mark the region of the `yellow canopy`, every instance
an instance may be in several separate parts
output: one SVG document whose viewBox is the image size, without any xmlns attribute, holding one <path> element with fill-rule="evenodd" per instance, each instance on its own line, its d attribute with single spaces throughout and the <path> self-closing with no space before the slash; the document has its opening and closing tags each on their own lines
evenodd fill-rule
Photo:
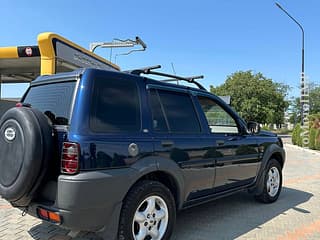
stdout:
<svg viewBox="0 0 320 240">
<path fill-rule="evenodd" d="M 42 33 L 38 35 L 38 46 L 3 47 L 0 47 L 0 83 L 17 83 L 30 82 L 38 76 L 41 75 L 47 75 L 69 71 L 79 68 L 89 67 L 117 71 L 121 69 L 118 66 L 91 52 L 60 36 L 56 34 L 47 32 L 48 33 Z"/>
</svg>

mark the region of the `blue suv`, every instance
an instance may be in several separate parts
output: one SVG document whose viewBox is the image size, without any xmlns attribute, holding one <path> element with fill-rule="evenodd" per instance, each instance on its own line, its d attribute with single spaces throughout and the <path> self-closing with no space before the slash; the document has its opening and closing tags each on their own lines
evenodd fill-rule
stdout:
<svg viewBox="0 0 320 240">
<path fill-rule="evenodd" d="M 218 97 L 208 92 L 192 78 L 185 78 L 157 72 L 152 67 L 128 72 L 107 71 L 95 69 L 83 69 L 72 72 L 40 77 L 33 81 L 19 104 L 5 113 L 0 121 L 0 195 L 13 205 L 34 216 L 73 231 L 98 231 L 105 239 L 138 240 L 152 240 L 169 239 L 173 230 L 177 211 L 240 191 L 247 190 L 260 201 L 270 203 L 278 199 L 282 184 L 282 170 L 286 159 L 281 139 L 274 134 L 260 130 L 258 124 L 252 122 L 246 123 L 224 102 Z M 151 79 L 147 77 L 151 74 L 197 83 L 199 89 Z"/>
</svg>

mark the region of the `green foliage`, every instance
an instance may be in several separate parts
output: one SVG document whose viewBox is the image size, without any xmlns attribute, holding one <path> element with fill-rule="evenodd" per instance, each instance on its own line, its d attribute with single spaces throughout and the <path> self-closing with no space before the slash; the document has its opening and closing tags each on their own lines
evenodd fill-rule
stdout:
<svg viewBox="0 0 320 240">
<path fill-rule="evenodd" d="M 309 94 L 308 101 L 309 99 L 309 104 L 310 114 L 319 114 L 320 112 L 320 86 L 310 82 L 309 87 L 310 89 Z M 291 114 L 289 121 L 290 123 L 297 124 L 295 123 L 301 122 L 301 110 L 300 97 L 293 99 L 290 102 L 289 111 Z"/>
<path fill-rule="evenodd" d="M 309 148 L 312 149 L 320 150 L 320 114 L 314 114 L 309 116 L 309 130 L 308 134 L 309 140 Z M 303 131 L 302 126 L 301 128 L 300 123 L 298 123 L 294 128 L 293 132 L 292 133 L 292 140 L 293 144 L 300 146 L 304 145 L 303 144 L 303 136 L 301 135 Z"/>
<path fill-rule="evenodd" d="M 318 128 L 317 130 L 316 128 L 315 139 L 315 148 L 316 150 L 320 150 L 320 128 Z"/>
<path fill-rule="evenodd" d="M 302 144 L 301 134 L 302 130 L 300 124 L 296 124 L 296 125 L 293 130 L 292 135 L 292 143 L 295 145 L 301 146 Z"/>
<path fill-rule="evenodd" d="M 301 111 L 300 98 L 294 98 L 294 99 L 290 101 L 289 105 L 290 105 L 288 110 L 291 114 L 290 115 L 289 122 L 293 124 L 296 124 L 301 122 Z"/>
<path fill-rule="evenodd" d="M 310 141 L 312 140 L 313 142 L 312 149 L 320 150 L 320 113 L 316 114 L 310 115 L 310 124 L 311 128 L 310 135 Z M 312 130 L 312 135 L 311 133 Z"/>
<path fill-rule="evenodd" d="M 310 126 L 316 128 L 320 128 L 320 113 L 315 114 L 309 115 Z"/>
<path fill-rule="evenodd" d="M 287 101 L 284 100 L 289 87 L 280 83 L 276 83 L 262 75 L 262 73 L 253 74 L 252 71 L 239 71 L 228 77 L 223 85 L 216 87 L 210 86 L 210 91 L 217 95 L 223 96 L 227 95 L 231 95 L 231 106 L 247 121 L 255 121 L 263 124 L 270 123 L 280 124 L 283 123 L 284 117 L 284 112 L 289 105 Z"/>
<path fill-rule="evenodd" d="M 263 125 L 261 129 L 266 131 L 270 131 L 271 130 L 269 126 L 267 125 Z"/>
<path fill-rule="evenodd" d="M 285 128 L 281 128 L 274 131 L 274 132 L 278 134 L 287 134 L 285 135 L 290 134 L 293 133 L 291 132 L 293 131 Z"/>
<path fill-rule="evenodd" d="M 316 133 L 317 129 L 311 127 L 310 129 L 309 136 L 309 148 L 311 149 L 315 149 L 316 140 L 315 136 L 316 138 Z"/>
<path fill-rule="evenodd" d="M 311 84 L 311 88 L 309 93 L 310 107 L 310 114 L 313 114 L 320 113 L 320 86 L 315 86 L 315 84 Z"/>
</svg>

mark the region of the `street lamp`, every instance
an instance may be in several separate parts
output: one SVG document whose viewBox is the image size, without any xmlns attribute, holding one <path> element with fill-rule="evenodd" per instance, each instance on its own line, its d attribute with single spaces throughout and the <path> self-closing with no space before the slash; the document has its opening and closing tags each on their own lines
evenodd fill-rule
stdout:
<svg viewBox="0 0 320 240">
<path fill-rule="evenodd" d="M 302 57 L 301 74 L 301 90 L 300 95 L 301 113 L 301 125 L 303 125 L 303 119 L 304 105 L 304 101 L 303 99 L 305 95 L 305 90 L 304 92 L 305 86 L 305 82 L 304 65 L 304 30 L 301 24 L 286 11 L 280 4 L 276 2 L 276 6 L 280 9 L 290 18 L 298 25 L 302 32 Z"/>
</svg>

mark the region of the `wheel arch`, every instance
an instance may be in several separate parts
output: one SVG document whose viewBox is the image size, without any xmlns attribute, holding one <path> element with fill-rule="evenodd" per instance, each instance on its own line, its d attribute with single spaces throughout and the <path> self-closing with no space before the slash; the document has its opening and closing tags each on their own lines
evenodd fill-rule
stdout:
<svg viewBox="0 0 320 240">
<path fill-rule="evenodd" d="M 273 153 L 269 159 L 270 161 L 270 159 L 274 159 L 279 162 L 279 163 L 282 169 L 284 166 L 284 160 L 283 156 L 280 152 L 276 152 L 274 153 Z"/>
<path fill-rule="evenodd" d="M 160 182 L 168 188 L 172 194 L 174 198 L 177 209 L 179 206 L 180 199 L 179 192 L 179 188 L 178 184 L 176 180 L 173 176 L 166 172 L 162 171 L 155 171 L 147 174 L 138 179 L 137 182 L 144 180 L 151 180 Z"/>
<path fill-rule="evenodd" d="M 184 179 L 183 174 L 180 168 L 177 163 L 167 158 L 156 156 L 149 156 L 141 159 L 130 167 L 137 171 L 137 175 L 131 180 L 133 180 L 124 197 L 125 199 L 130 190 L 139 182 L 143 180 L 153 180 L 158 181 L 166 186 L 171 192 L 174 198 L 176 205 L 177 210 L 181 209 L 185 198 L 184 185 Z"/>
<path fill-rule="evenodd" d="M 277 160 L 280 164 L 282 168 L 284 166 L 285 158 L 285 152 L 283 148 L 276 144 L 271 144 L 265 151 L 263 156 L 262 161 L 260 172 L 264 170 L 267 165 L 269 160 L 273 158 Z"/>
<path fill-rule="evenodd" d="M 144 180 L 148 180 L 157 181 L 161 183 L 167 187 L 169 189 L 173 196 L 175 201 L 175 205 L 177 209 L 180 209 L 182 204 L 181 201 L 181 189 L 179 186 L 177 179 L 169 173 L 161 170 L 155 170 L 157 171 L 152 171 L 145 174 L 141 176 L 134 182 L 128 191 L 125 197 L 126 197 L 130 190 L 138 183 Z"/>
<path fill-rule="evenodd" d="M 263 156 L 260 168 L 258 173 L 256 182 L 254 186 L 249 189 L 249 192 L 253 192 L 257 194 L 261 193 L 262 191 L 262 187 L 261 189 L 262 184 L 264 181 L 264 175 L 265 169 L 268 163 L 271 159 L 275 159 L 276 160 L 280 163 L 281 167 L 282 168 L 283 168 L 285 161 L 285 152 L 283 148 L 276 144 L 271 144 L 265 151 Z"/>
</svg>

